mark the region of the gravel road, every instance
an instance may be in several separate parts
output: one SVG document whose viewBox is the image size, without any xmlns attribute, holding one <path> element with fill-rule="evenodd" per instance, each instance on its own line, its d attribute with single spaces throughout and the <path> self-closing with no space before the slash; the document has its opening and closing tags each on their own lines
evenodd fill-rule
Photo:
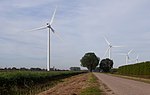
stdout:
<svg viewBox="0 0 150 95">
<path fill-rule="evenodd" d="M 150 95 L 150 84 L 142 82 L 131 80 L 122 78 L 116 77 L 109 75 L 98 73 L 94 73 L 95 76 L 106 85 L 108 85 L 106 86 L 112 90 L 114 95 Z"/>
</svg>

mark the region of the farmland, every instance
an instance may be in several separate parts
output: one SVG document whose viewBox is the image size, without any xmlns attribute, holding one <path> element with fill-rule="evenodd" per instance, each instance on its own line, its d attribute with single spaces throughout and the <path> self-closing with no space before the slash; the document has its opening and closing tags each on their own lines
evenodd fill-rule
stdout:
<svg viewBox="0 0 150 95">
<path fill-rule="evenodd" d="M 60 81 L 61 79 L 71 76 L 83 73 L 85 73 L 86 72 L 81 72 L 65 71 L 50 71 L 52 72 L 38 71 L 9 71 L 7 72 L 0 72 L 0 95 L 9 95 L 7 94 L 16 95 L 26 95 L 30 94 L 30 95 L 34 94 L 33 95 L 47 89 Z"/>
<path fill-rule="evenodd" d="M 119 67 L 118 72 L 119 74 L 124 75 L 133 76 L 137 77 L 150 78 L 150 62 L 149 61 L 147 62 L 142 62 L 140 63 L 127 65 Z"/>
</svg>

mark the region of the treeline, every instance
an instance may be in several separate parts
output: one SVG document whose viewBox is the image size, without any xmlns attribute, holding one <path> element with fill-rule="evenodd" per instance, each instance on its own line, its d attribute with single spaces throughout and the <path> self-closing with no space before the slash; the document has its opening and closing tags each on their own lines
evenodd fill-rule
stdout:
<svg viewBox="0 0 150 95">
<path fill-rule="evenodd" d="M 11 67 L 7 68 L 0 68 L 0 71 L 8 71 L 15 70 L 28 71 L 46 71 L 46 69 L 38 68 L 24 68 L 26 67 L 18 68 L 14 67 L 10 68 Z M 54 68 L 50 68 L 51 71 L 69 71 L 67 70 L 58 69 Z"/>
<path fill-rule="evenodd" d="M 85 53 L 85 55 L 80 59 L 81 65 L 81 66 L 86 67 L 91 73 L 92 71 L 99 72 L 110 72 L 110 71 L 113 66 L 113 60 L 109 59 L 110 58 L 102 59 L 100 62 L 100 58 L 95 55 L 95 53 L 91 52 L 87 52 L 89 53 Z M 99 67 L 96 66 L 100 65 L 99 66 Z"/>
<path fill-rule="evenodd" d="M 118 72 L 119 74 L 126 75 L 138 76 L 143 77 L 150 78 L 150 61 L 146 61 L 148 62 L 143 62 L 135 64 L 127 65 L 119 67 Z"/>
</svg>

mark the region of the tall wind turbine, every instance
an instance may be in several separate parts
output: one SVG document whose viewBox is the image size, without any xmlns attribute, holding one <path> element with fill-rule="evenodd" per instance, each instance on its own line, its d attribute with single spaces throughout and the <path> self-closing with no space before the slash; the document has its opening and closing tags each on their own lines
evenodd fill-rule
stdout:
<svg viewBox="0 0 150 95">
<path fill-rule="evenodd" d="M 57 5 L 54 11 L 51 19 L 49 23 L 47 23 L 47 25 L 43 27 L 41 27 L 34 29 L 33 29 L 29 31 L 34 31 L 39 30 L 48 29 L 47 36 L 47 71 L 50 71 L 50 32 L 55 33 L 56 35 L 56 33 L 53 27 L 52 26 L 53 21 L 54 19 L 57 8 Z"/>
<path fill-rule="evenodd" d="M 104 38 L 105 40 L 108 45 L 108 47 L 106 51 L 105 52 L 104 56 L 103 57 L 105 56 L 108 51 L 109 59 L 111 59 L 111 56 L 112 48 L 123 47 L 121 46 L 113 46 L 106 38 L 105 36 Z"/>
<path fill-rule="evenodd" d="M 120 53 L 121 55 L 125 55 L 126 64 L 128 64 L 128 63 L 130 59 L 129 55 L 133 50 L 133 49 L 129 51 L 127 52 L 129 53 Z"/>
</svg>

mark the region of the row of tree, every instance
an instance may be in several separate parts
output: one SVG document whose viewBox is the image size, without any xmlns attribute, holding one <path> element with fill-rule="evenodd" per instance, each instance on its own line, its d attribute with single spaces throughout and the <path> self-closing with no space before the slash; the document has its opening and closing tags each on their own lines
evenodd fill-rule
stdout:
<svg viewBox="0 0 150 95">
<path fill-rule="evenodd" d="M 8 71 L 15 70 L 28 71 L 48 71 L 46 69 L 36 68 L 24 68 L 26 67 L 19 68 L 14 67 L 10 68 L 0 68 L 0 71 Z M 63 70 L 54 68 L 50 68 L 51 71 L 69 71 L 67 70 Z"/>
<path fill-rule="evenodd" d="M 81 58 L 80 63 L 81 61 L 81 66 L 86 67 L 87 67 L 87 69 L 91 72 L 96 69 L 96 67 L 99 65 L 98 69 L 99 67 L 99 71 L 104 72 L 110 72 L 110 70 L 113 66 L 113 60 L 109 59 L 110 58 L 102 59 L 100 62 L 100 58 L 95 55 L 96 54 L 92 52 L 88 52 L 90 53 L 87 53 Z"/>
</svg>

